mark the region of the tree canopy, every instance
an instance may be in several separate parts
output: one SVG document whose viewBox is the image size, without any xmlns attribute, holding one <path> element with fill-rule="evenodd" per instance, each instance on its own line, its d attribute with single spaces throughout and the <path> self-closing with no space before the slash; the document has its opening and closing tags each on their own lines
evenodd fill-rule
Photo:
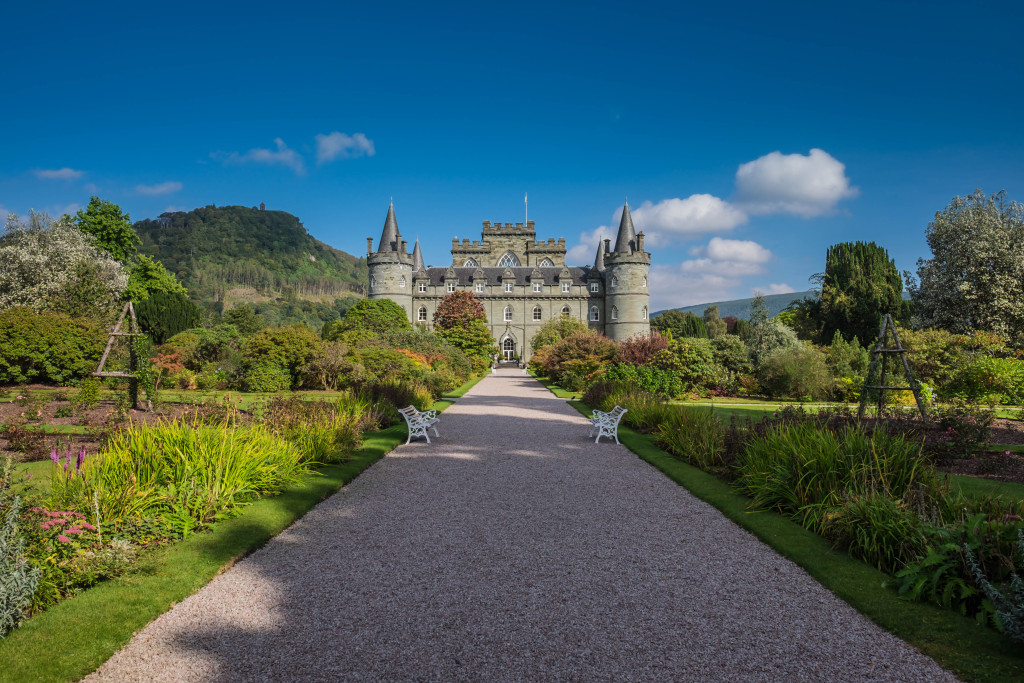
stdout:
<svg viewBox="0 0 1024 683">
<path fill-rule="evenodd" d="M 381 335 L 395 330 L 411 329 L 406 311 L 391 299 L 363 299 L 347 311 L 343 319 L 324 325 L 323 336 L 329 341 L 335 341 L 351 333 L 368 333 L 374 335 Z"/>
<path fill-rule="evenodd" d="M 925 235 L 933 258 L 917 260 L 917 283 L 909 277 L 916 326 L 942 328 L 955 333 L 969 334 L 974 330 L 995 332 L 1017 346 L 1024 346 L 1024 262 L 1024 207 L 1016 201 L 1007 201 L 1004 191 L 988 196 L 980 189 L 970 195 L 955 197 L 928 225 Z"/>
<path fill-rule="evenodd" d="M 653 329 L 657 330 L 663 334 L 670 333 L 673 338 L 708 338 L 707 326 L 703 318 L 699 317 L 692 313 L 675 310 L 669 310 L 653 318 L 650 324 Z"/>
<path fill-rule="evenodd" d="M 570 335 L 588 330 L 587 324 L 578 318 L 567 315 L 562 315 L 548 319 L 534 335 L 530 342 L 531 346 L 534 351 L 551 345 Z"/>
<path fill-rule="evenodd" d="M 91 237 L 93 246 L 106 251 L 116 260 L 123 263 L 135 255 L 140 239 L 133 228 L 129 215 L 123 212 L 117 204 L 92 196 L 87 207 L 77 212 L 74 221 L 77 228 Z"/>
<path fill-rule="evenodd" d="M 838 330 L 846 339 L 857 338 L 861 345 L 868 345 L 877 337 L 881 318 L 885 313 L 899 318 L 903 309 L 903 282 L 894 262 L 885 249 L 872 242 L 868 243 L 858 241 L 834 244 L 827 250 L 825 271 L 822 277 L 822 292 L 816 304 L 819 332 L 818 338 L 823 343 L 831 340 Z"/>
<path fill-rule="evenodd" d="M 452 345 L 459 349 L 470 359 L 475 371 L 483 370 L 488 364 L 490 354 L 494 351 L 495 343 L 487 324 L 485 312 L 482 305 L 470 291 L 456 291 L 445 296 L 438 305 L 433 320 L 436 334 Z"/>
</svg>

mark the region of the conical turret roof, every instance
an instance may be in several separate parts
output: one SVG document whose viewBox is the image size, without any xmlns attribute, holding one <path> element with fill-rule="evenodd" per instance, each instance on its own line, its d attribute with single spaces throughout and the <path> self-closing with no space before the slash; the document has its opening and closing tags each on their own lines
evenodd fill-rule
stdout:
<svg viewBox="0 0 1024 683">
<path fill-rule="evenodd" d="M 594 264 L 594 270 L 600 272 L 605 270 L 605 249 L 603 240 L 599 240 L 597 251 Z"/>
<path fill-rule="evenodd" d="M 426 269 L 423 259 L 419 242 L 417 237 L 415 242 L 413 256 L 414 263 L 413 264 L 413 271 L 418 272 Z"/>
<path fill-rule="evenodd" d="M 619 227 L 615 248 L 615 253 L 628 254 L 633 252 L 636 241 L 636 236 L 629 208 L 628 201 L 625 201 Z"/>
<path fill-rule="evenodd" d="M 377 253 L 386 252 L 397 251 L 399 246 L 399 234 L 392 201 L 392 203 L 390 203 L 380 242 L 378 246 Z"/>
</svg>

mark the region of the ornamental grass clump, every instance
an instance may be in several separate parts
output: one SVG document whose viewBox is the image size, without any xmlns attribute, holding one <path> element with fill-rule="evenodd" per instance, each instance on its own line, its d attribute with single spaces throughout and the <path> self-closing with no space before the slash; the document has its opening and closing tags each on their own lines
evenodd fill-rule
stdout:
<svg viewBox="0 0 1024 683">
<path fill-rule="evenodd" d="M 676 457 L 703 470 L 718 473 L 725 473 L 729 469 L 723 424 L 714 414 L 713 409 L 678 408 L 672 411 L 669 415 L 655 430 L 655 442 Z"/>
<path fill-rule="evenodd" d="M 776 426 L 748 442 L 738 461 L 738 487 L 752 499 L 752 508 L 776 510 L 789 515 L 808 528 L 820 532 L 826 512 L 845 504 L 852 497 L 866 496 L 878 492 L 897 500 L 937 491 L 941 488 L 935 470 L 924 463 L 919 443 L 879 430 L 869 434 L 860 426 L 846 426 L 836 430 L 826 430 L 807 422 Z"/>
<path fill-rule="evenodd" d="M 335 402 L 317 401 L 307 401 L 297 398 L 275 397 L 262 408 L 260 422 L 299 448 L 305 461 L 322 463 L 341 462 L 347 459 L 361 443 L 363 431 L 375 429 L 382 419 L 381 411 L 368 397 L 347 395 Z"/>
<path fill-rule="evenodd" d="M 112 435 L 104 451 L 95 457 L 87 459 L 69 476 L 63 465 L 55 464 L 52 479 L 51 508 L 90 511 L 95 498 L 103 524 L 116 526 L 123 521 L 141 517 L 158 517 L 178 534 L 185 536 L 196 528 L 233 514 L 233 509 L 260 496 L 277 492 L 309 469 L 301 450 L 263 425 L 234 427 L 227 423 L 212 425 L 180 419 L 155 425 L 131 424 Z"/>
</svg>

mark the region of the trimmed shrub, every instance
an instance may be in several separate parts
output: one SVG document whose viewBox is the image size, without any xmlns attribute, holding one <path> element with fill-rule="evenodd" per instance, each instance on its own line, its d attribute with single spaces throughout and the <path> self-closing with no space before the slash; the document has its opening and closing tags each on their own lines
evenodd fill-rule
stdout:
<svg viewBox="0 0 1024 683">
<path fill-rule="evenodd" d="M 315 354 L 322 344 L 319 338 L 305 325 L 264 329 L 249 338 L 242 346 L 242 368 L 245 385 L 252 387 L 254 369 L 258 367 L 277 368 L 273 371 L 265 370 L 255 373 L 259 377 L 280 377 L 282 371 L 287 374 L 287 382 L 284 388 L 300 388 L 302 380 L 301 369 Z M 277 378 L 269 383 L 277 384 Z M 278 389 L 260 389 L 273 391 Z"/>
<path fill-rule="evenodd" d="M 831 393 L 835 384 L 826 365 L 824 355 L 810 343 L 801 343 L 796 345 L 778 349 L 765 359 L 758 371 L 758 378 L 763 391 L 768 396 L 773 398 L 788 397 L 800 400 L 824 399 Z"/>
<path fill-rule="evenodd" d="M 610 364 L 604 378 L 609 381 L 626 383 L 634 386 L 640 390 L 673 398 L 681 394 L 683 390 L 683 384 L 678 372 L 647 366 L 640 366 L 630 363 L 621 362 Z"/>
<path fill-rule="evenodd" d="M 95 371 L 107 340 L 107 334 L 97 321 L 71 317 L 60 313 L 35 313 L 25 307 L 0 312 L 0 384 L 23 384 L 35 382 L 66 385 Z"/>
<path fill-rule="evenodd" d="M 727 469 L 729 464 L 726 459 L 725 435 L 722 423 L 714 414 L 714 409 L 681 408 L 672 413 L 655 431 L 655 442 L 676 457 L 703 470 L 713 472 Z"/>
<path fill-rule="evenodd" d="M 271 393 L 291 389 L 292 380 L 290 373 L 284 368 L 272 364 L 264 363 L 248 367 L 243 376 L 243 387 L 245 391 L 254 392 L 267 392 Z"/>
<path fill-rule="evenodd" d="M 138 322 L 142 331 L 148 333 L 154 342 L 160 344 L 179 332 L 193 327 L 200 321 L 200 311 L 184 292 L 170 292 L 157 290 L 150 293 L 147 299 L 138 302 L 135 306 Z"/>
</svg>

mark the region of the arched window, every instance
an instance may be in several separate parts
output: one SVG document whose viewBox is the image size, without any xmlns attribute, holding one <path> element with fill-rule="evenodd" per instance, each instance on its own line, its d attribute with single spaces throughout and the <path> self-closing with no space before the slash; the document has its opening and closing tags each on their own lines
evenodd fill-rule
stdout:
<svg viewBox="0 0 1024 683">
<path fill-rule="evenodd" d="M 427 309 L 421 306 L 418 310 L 418 321 L 423 322 L 427 322 Z"/>
<path fill-rule="evenodd" d="M 533 309 L 533 321 L 540 321 L 542 318 L 542 311 L 540 306 L 535 306 Z"/>
<path fill-rule="evenodd" d="M 504 321 L 513 321 L 513 310 L 511 306 L 507 306 L 504 310 Z"/>
<path fill-rule="evenodd" d="M 642 279 L 642 287 L 645 288 L 647 287 L 648 283 L 647 277 L 645 275 Z"/>
<path fill-rule="evenodd" d="M 618 287 L 618 279 L 616 276 L 612 276 L 611 280 L 610 285 L 613 289 Z"/>
<path fill-rule="evenodd" d="M 597 306 L 592 306 L 590 310 L 590 321 L 599 321 L 599 310 Z"/>
<path fill-rule="evenodd" d="M 612 306 L 611 313 L 611 319 L 613 320 L 617 320 L 618 318 L 618 311 L 616 306 Z"/>
<path fill-rule="evenodd" d="M 648 318 L 648 309 L 645 305 L 642 310 L 642 319 L 647 320 Z"/>
<path fill-rule="evenodd" d="M 404 275 L 402 275 L 399 280 L 399 287 L 401 288 L 405 288 L 407 283 L 406 279 Z"/>
<path fill-rule="evenodd" d="M 370 277 L 369 282 L 369 287 L 372 292 L 376 289 L 376 281 L 374 277 Z"/>
<path fill-rule="evenodd" d="M 464 262 L 464 267 L 478 267 L 478 263 L 475 259 L 471 258 L 469 258 Z"/>
<path fill-rule="evenodd" d="M 548 258 L 545 258 L 540 261 L 539 266 L 540 267 L 554 267 L 554 264 L 552 260 Z"/>
<path fill-rule="evenodd" d="M 561 312 L 563 316 L 570 316 L 571 314 L 570 308 L 567 306 L 563 306 L 563 307 Z"/>
<path fill-rule="evenodd" d="M 519 259 L 510 251 L 504 254 L 499 260 L 497 264 L 498 267 L 518 267 L 521 265 Z"/>
</svg>

